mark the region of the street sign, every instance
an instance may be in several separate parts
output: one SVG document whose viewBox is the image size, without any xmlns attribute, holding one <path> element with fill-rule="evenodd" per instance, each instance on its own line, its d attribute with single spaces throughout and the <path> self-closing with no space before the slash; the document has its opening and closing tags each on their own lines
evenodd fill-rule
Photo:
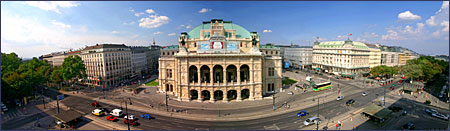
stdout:
<svg viewBox="0 0 450 131">
<path fill-rule="evenodd" d="M 63 100 L 64 99 L 64 95 L 58 95 L 58 100 Z"/>
</svg>

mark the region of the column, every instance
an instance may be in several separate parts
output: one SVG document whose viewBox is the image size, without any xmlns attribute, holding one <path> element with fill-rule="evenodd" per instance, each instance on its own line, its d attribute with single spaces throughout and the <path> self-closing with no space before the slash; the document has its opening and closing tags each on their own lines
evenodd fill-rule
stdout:
<svg viewBox="0 0 450 131">
<path fill-rule="evenodd" d="M 198 72 L 198 82 L 197 80 L 198 84 L 201 84 L 201 71 L 198 67 L 197 74 Z"/>
<path fill-rule="evenodd" d="M 223 72 L 223 82 L 225 86 L 227 82 L 226 75 L 226 69 L 224 67 Z"/>
<path fill-rule="evenodd" d="M 213 85 L 214 83 L 214 82 L 213 79 L 214 81 L 213 76 L 214 78 L 213 70 L 214 69 L 210 68 L 210 84 Z"/>
<path fill-rule="evenodd" d="M 240 84 L 241 84 L 240 75 L 240 67 L 237 67 L 237 83 Z"/>
<path fill-rule="evenodd" d="M 209 90 L 210 92 L 210 102 L 215 102 L 214 95 L 214 90 L 211 91 L 212 90 Z"/>
<path fill-rule="evenodd" d="M 254 100 L 254 86 L 253 84 L 252 88 L 249 89 L 249 100 Z"/>
<path fill-rule="evenodd" d="M 228 90 L 224 90 L 223 93 L 223 100 L 224 102 L 228 102 L 227 91 Z"/>
<path fill-rule="evenodd" d="M 241 101 L 241 90 L 239 88 L 237 91 L 237 96 L 236 100 L 239 101 Z"/>
<path fill-rule="evenodd" d="M 201 90 L 197 90 L 198 94 L 197 101 L 199 102 L 203 101 L 202 100 Z"/>
</svg>

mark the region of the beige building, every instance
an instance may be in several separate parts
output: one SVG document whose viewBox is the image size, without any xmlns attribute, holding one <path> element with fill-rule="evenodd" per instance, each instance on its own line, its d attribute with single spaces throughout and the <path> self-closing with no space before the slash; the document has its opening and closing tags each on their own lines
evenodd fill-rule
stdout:
<svg viewBox="0 0 450 131">
<path fill-rule="evenodd" d="M 120 84 L 122 82 L 128 81 L 132 74 L 132 64 L 131 60 L 132 54 L 131 49 L 123 44 L 98 44 L 94 46 L 89 46 L 85 48 L 81 51 L 80 55 L 86 67 L 87 79 L 84 83 L 89 83 L 93 85 L 109 87 Z"/>
<path fill-rule="evenodd" d="M 378 66 L 382 65 L 381 64 L 381 50 L 379 45 L 377 44 L 369 44 L 365 43 L 368 47 L 370 52 L 369 55 L 369 67 L 372 68 Z"/>
<path fill-rule="evenodd" d="M 381 54 L 381 65 L 384 65 L 392 67 L 394 66 L 398 66 L 399 64 L 399 55 L 403 53 L 398 52 L 382 51 Z"/>
<path fill-rule="evenodd" d="M 177 97 L 182 101 L 189 101 L 194 100 L 215 102 L 213 101 L 246 100 L 254 100 L 261 99 L 265 96 L 281 88 L 282 81 L 281 65 L 281 57 L 277 56 L 267 56 L 260 52 L 259 45 L 259 37 L 256 32 L 250 32 L 238 25 L 234 24 L 230 21 L 224 21 L 220 19 L 213 19 L 210 21 L 205 21 L 200 25 L 194 28 L 189 33 L 183 32 L 179 38 L 179 45 L 163 47 L 159 61 L 159 74 L 160 92 L 166 92 Z"/>
<path fill-rule="evenodd" d="M 403 51 L 403 53 L 400 53 L 398 57 L 399 63 L 397 64 L 402 65 L 406 65 L 407 61 L 412 59 L 416 59 L 419 57 L 416 55 L 412 54 L 412 52 L 408 51 Z"/>
<path fill-rule="evenodd" d="M 369 61 L 370 51 L 366 44 L 359 42 L 354 42 L 349 39 L 345 41 L 340 41 L 318 42 L 319 41 L 314 42 L 313 51 L 313 69 L 323 72 L 330 73 L 336 73 L 351 74 L 361 72 L 365 72 L 369 71 Z"/>
</svg>

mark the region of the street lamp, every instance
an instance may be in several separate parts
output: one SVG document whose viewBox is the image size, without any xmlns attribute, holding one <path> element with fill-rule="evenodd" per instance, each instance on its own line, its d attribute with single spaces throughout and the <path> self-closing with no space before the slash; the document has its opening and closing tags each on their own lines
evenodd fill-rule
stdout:
<svg viewBox="0 0 450 131">
<path fill-rule="evenodd" d="M 126 100 L 122 100 L 125 104 L 126 108 L 126 112 L 127 118 L 126 117 L 127 121 L 127 126 L 129 131 L 130 129 L 130 125 L 129 127 L 130 120 L 129 122 L 130 117 L 129 119 L 130 115 L 128 114 L 127 101 Z M 132 104 L 131 101 L 131 100 L 129 97 L 130 102 L 130 106 Z M 121 106 L 121 108 L 122 108 L 122 107 Z"/>
<path fill-rule="evenodd" d="M 169 98 L 166 90 L 165 94 L 166 98 L 166 110 L 168 113 L 168 98 Z"/>
</svg>

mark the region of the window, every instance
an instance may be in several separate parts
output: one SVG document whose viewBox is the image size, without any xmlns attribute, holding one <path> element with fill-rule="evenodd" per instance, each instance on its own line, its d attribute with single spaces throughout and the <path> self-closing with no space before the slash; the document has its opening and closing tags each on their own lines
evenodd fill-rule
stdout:
<svg viewBox="0 0 450 131">
<path fill-rule="evenodd" d="M 167 76 L 168 78 L 172 78 L 172 69 L 167 69 Z"/>
<path fill-rule="evenodd" d="M 275 68 L 271 67 L 269 68 L 268 69 L 268 75 L 270 76 L 274 76 L 274 69 Z"/>
</svg>

